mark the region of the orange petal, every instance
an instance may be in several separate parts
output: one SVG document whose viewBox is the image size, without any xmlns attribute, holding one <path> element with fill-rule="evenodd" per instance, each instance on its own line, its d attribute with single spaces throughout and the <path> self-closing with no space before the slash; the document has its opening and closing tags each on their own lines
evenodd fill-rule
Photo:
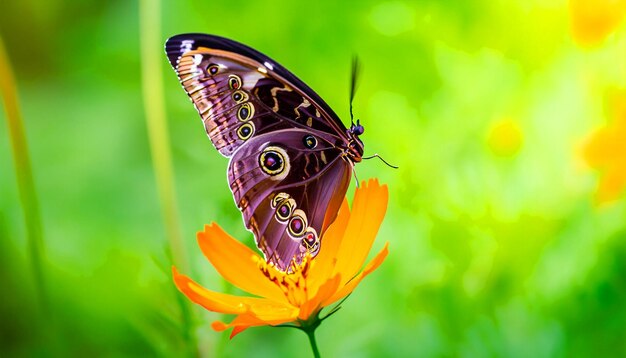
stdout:
<svg viewBox="0 0 626 358">
<path fill-rule="evenodd" d="M 336 275 L 331 279 L 325 282 L 319 289 L 316 295 L 310 300 L 304 303 L 300 308 L 300 312 L 298 318 L 302 320 L 307 320 L 311 314 L 318 310 L 321 306 L 320 305 L 321 302 L 327 299 L 334 294 L 337 290 L 339 286 L 341 279 L 340 275 Z"/>
<path fill-rule="evenodd" d="M 252 326 L 243 324 L 241 325 L 226 324 L 220 321 L 214 321 L 211 326 L 214 330 L 220 332 L 225 330 L 231 327 L 234 327 L 233 331 L 231 332 L 230 339 L 234 338 L 234 337 L 248 328 Z"/>
<path fill-rule="evenodd" d="M 249 313 L 245 313 L 237 316 L 232 322 L 228 324 L 218 321 L 212 322 L 212 328 L 217 331 L 222 331 L 227 329 L 231 327 L 234 327 L 233 331 L 230 337 L 231 338 L 240 333 L 244 330 L 250 327 L 256 326 L 271 325 L 273 326 L 294 321 L 296 318 L 296 316 L 285 317 L 268 320 L 261 319 L 253 314 Z"/>
<path fill-rule="evenodd" d="M 368 275 L 379 267 L 385 259 L 388 253 L 388 243 L 386 243 L 383 249 L 368 263 L 364 269 L 359 275 L 355 277 L 344 286 L 340 288 L 337 292 L 327 299 L 322 302 L 322 306 L 325 307 L 343 298 L 352 292 L 361 281 Z"/>
<path fill-rule="evenodd" d="M 211 327 L 215 330 L 219 332 L 224 331 L 232 327 L 249 327 L 254 326 L 275 325 L 288 322 L 291 322 L 295 320 L 296 316 L 283 317 L 270 320 L 263 320 L 251 313 L 242 313 L 236 317 L 229 323 L 225 323 L 220 321 L 216 321 L 211 323 Z"/>
<path fill-rule="evenodd" d="M 237 240 L 233 238 L 226 233 L 216 224 L 206 225 L 204 232 L 199 232 L 197 236 L 199 245 L 203 253 L 221 275 L 230 282 L 241 289 L 255 295 L 265 297 L 278 302 L 287 302 L 286 298 L 279 287 L 266 278 L 252 258 L 254 255 L 259 256 Z"/>
<path fill-rule="evenodd" d="M 231 339 L 235 337 L 237 335 L 242 332 L 246 329 L 250 327 L 251 326 L 236 326 L 231 333 L 231 334 L 229 338 Z"/>
<path fill-rule="evenodd" d="M 582 46 L 593 46 L 598 45 L 604 41 L 620 24 L 623 20 L 626 12 L 626 0 L 570 0 L 570 11 L 572 23 L 572 31 L 574 39 Z"/>
<path fill-rule="evenodd" d="M 296 317 L 298 312 L 298 308 L 291 305 L 273 302 L 271 301 L 266 301 L 262 302 L 257 302 L 251 305 L 248 313 L 252 314 L 259 319 L 263 321 L 270 322 L 286 320 L 292 320 Z"/>
<path fill-rule="evenodd" d="M 350 210 L 347 200 L 344 199 L 336 219 L 326 232 L 322 238 L 321 246 L 319 254 L 314 259 L 314 266 L 310 271 L 307 280 L 307 287 L 310 295 L 315 295 L 320 286 L 326 282 L 331 275 L 335 266 L 337 259 L 337 253 L 342 240 L 350 218 Z"/>
<path fill-rule="evenodd" d="M 189 298 L 193 302 L 202 306 L 206 309 L 211 311 L 232 314 L 238 314 L 243 313 L 249 310 L 251 306 L 263 307 L 268 306 L 276 306 L 280 304 L 269 300 L 261 298 L 245 297 L 225 294 L 209 290 L 201 286 L 186 276 L 178 273 L 175 267 L 173 273 L 175 283 L 179 290 Z"/>
<path fill-rule="evenodd" d="M 365 181 L 356 191 L 349 223 L 347 227 L 337 255 L 337 263 L 334 272 L 342 275 L 342 286 L 359 272 L 370 250 L 386 211 L 388 199 L 388 191 L 386 185 L 380 185 L 376 179 L 372 179 L 366 185 Z"/>
</svg>

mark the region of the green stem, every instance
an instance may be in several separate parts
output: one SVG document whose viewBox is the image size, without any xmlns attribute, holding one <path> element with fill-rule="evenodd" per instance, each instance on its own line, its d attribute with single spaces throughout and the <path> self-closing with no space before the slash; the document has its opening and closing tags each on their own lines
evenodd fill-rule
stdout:
<svg viewBox="0 0 626 358">
<path fill-rule="evenodd" d="M 28 250 L 40 302 L 43 312 L 49 312 L 43 269 L 43 263 L 44 249 L 42 228 L 38 200 L 36 194 L 23 121 L 19 106 L 15 81 L 8 57 L 2 40 L 0 37 L 0 87 L 5 109 L 15 165 L 19 195 L 22 206 L 27 234 Z"/>
<path fill-rule="evenodd" d="M 315 358 L 319 358 L 320 356 L 315 337 L 315 330 L 318 328 L 322 321 L 319 317 L 320 312 L 319 311 L 314 314 L 310 316 L 307 320 L 298 320 L 298 325 L 290 326 L 291 325 L 285 326 L 296 328 L 306 333 L 308 338 Z"/>
<path fill-rule="evenodd" d="M 304 330 L 307 335 L 309 339 L 310 344 L 315 358 L 320 358 L 320 354 L 317 345 L 315 337 L 315 328 L 311 329 L 306 329 Z"/>
<path fill-rule="evenodd" d="M 189 272 L 190 268 L 185 254 L 176 202 L 174 179 L 170 149 L 170 142 L 166 120 L 165 99 L 162 80 L 163 42 L 161 34 L 160 13 L 161 5 L 160 0 L 139 0 L 140 43 L 143 100 L 149 140 L 161 210 L 172 258 L 173 264 L 184 272 Z M 180 307 L 183 330 L 183 336 L 191 350 L 190 356 L 199 356 L 192 327 L 192 318 L 193 312 L 190 308 L 188 302 L 177 298 Z"/>
<path fill-rule="evenodd" d="M 140 0 L 139 4 L 141 60 L 143 99 L 149 139 L 161 209 L 174 264 L 184 271 L 188 271 L 189 269 L 180 232 L 179 216 L 177 210 L 169 138 L 164 104 L 165 100 L 162 81 L 162 70 L 161 66 L 163 42 L 161 37 L 160 22 L 160 0 Z"/>
</svg>

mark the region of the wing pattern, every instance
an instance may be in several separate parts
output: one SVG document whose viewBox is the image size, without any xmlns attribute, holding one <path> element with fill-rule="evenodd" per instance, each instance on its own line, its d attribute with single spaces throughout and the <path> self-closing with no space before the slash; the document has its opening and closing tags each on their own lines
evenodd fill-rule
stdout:
<svg viewBox="0 0 626 358">
<path fill-rule="evenodd" d="M 229 159 L 228 179 L 236 204 L 241 211 L 247 228 L 253 232 L 257 245 L 263 252 L 267 260 L 283 270 L 288 270 L 292 263 L 299 263 L 307 252 L 314 256 L 319 252 L 322 235 L 335 218 L 349 184 L 353 163 L 347 156 L 349 133 L 333 111 L 317 94 L 291 73 L 267 57 L 241 44 L 220 37 L 198 34 L 177 35 L 166 42 L 166 52 L 179 80 L 201 117 L 207 134 L 218 151 Z"/>
</svg>

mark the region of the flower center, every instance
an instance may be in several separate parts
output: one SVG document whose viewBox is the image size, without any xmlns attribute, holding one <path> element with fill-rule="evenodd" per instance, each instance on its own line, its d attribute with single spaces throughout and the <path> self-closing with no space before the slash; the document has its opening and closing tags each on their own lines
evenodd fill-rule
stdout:
<svg viewBox="0 0 626 358">
<path fill-rule="evenodd" d="M 273 263 L 269 263 L 255 256 L 259 268 L 264 275 L 271 281 L 280 288 L 288 300 L 293 306 L 298 307 L 305 303 L 308 299 L 306 280 L 312 261 L 309 253 L 303 259 L 301 264 L 297 264 L 293 260 L 287 272 L 283 272 L 277 269 Z"/>
</svg>

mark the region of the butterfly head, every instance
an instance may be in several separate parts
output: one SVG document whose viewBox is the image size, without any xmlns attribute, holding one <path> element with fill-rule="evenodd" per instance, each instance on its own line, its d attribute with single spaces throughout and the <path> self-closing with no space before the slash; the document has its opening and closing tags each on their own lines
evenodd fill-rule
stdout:
<svg viewBox="0 0 626 358">
<path fill-rule="evenodd" d="M 352 123 L 350 130 L 350 132 L 352 135 L 359 136 L 363 134 L 364 132 L 364 128 L 361 124 L 360 126 L 360 121 L 358 118 L 356 124 L 354 123 Z"/>
<path fill-rule="evenodd" d="M 364 133 L 364 127 L 360 124 L 360 120 L 357 120 L 355 125 L 354 121 L 348 131 L 348 135 L 350 139 L 347 153 L 352 162 L 356 163 L 361 162 L 364 151 L 364 147 L 363 142 L 358 137 Z"/>
</svg>

